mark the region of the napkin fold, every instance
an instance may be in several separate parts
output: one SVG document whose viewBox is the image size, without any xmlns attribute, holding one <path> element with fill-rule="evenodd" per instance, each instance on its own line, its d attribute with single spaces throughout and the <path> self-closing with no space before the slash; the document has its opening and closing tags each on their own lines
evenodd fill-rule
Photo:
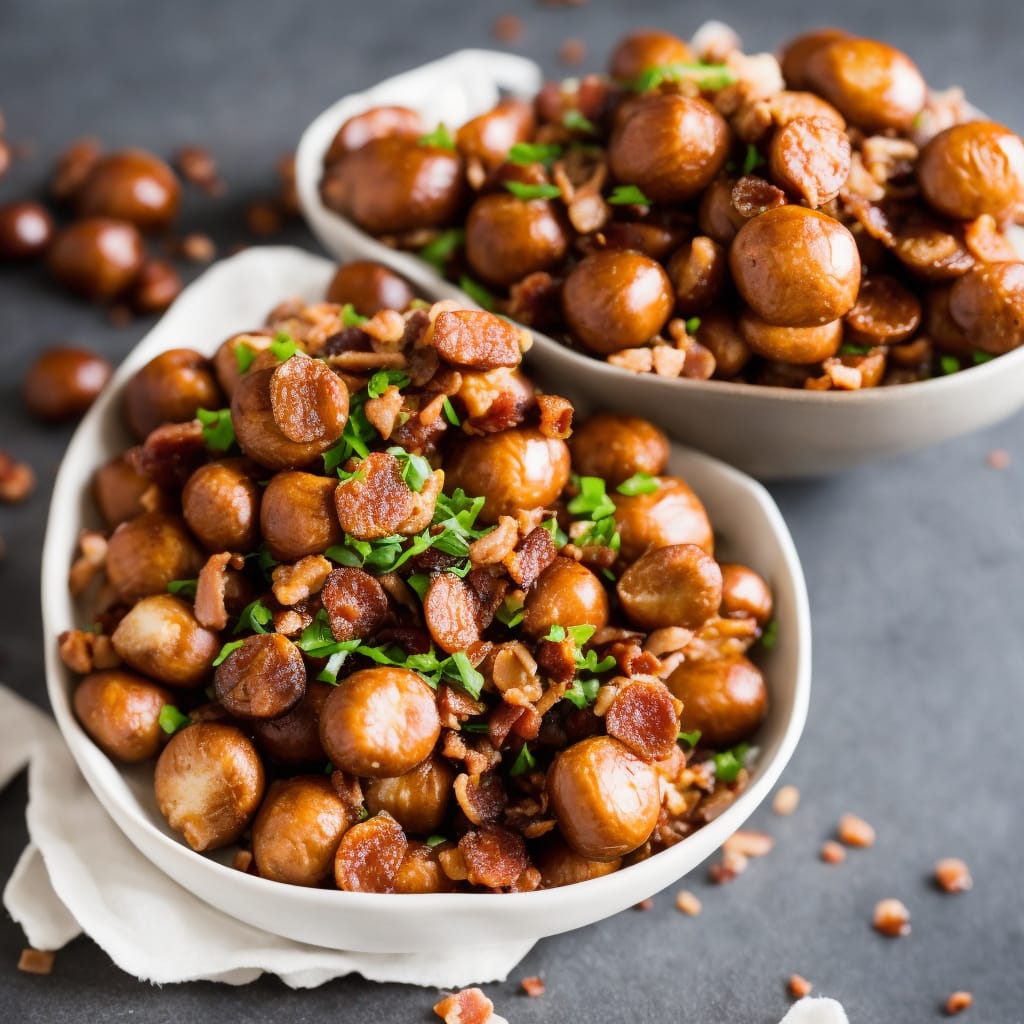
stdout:
<svg viewBox="0 0 1024 1024">
<path fill-rule="evenodd" d="M 85 931 L 119 967 L 139 979 L 162 984 L 201 980 L 244 984 L 270 972 L 293 988 L 310 988 L 355 972 L 372 981 L 405 983 L 448 989 L 503 980 L 534 944 L 528 941 L 448 955 L 444 953 L 388 955 L 336 951 L 295 942 L 246 925 L 205 904 L 154 866 L 129 842 L 99 804 L 79 772 L 50 716 L 0 685 L 0 790 L 28 763 L 29 771 L 27 822 L 30 840 L 3 892 L 4 906 L 35 948 L 55 951 Z M 806 998 L 794 1004 L 780 1024 L 849 1024 L 843 1009 L 835 1000 Z"/>
</svg>

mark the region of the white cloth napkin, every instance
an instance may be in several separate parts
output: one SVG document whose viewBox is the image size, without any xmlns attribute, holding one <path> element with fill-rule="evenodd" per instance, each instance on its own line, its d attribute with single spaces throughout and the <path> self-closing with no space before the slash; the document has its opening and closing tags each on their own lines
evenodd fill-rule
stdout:
<svg viewBox="0 0 1024 1024">
<path fill-rule="evenodd" d="M 266 933 L 235 920 L 204 903 L 167 877 L 132 846 L 95 799 L 74 763 L 50 717 L 0 685 L 0 790 L 27 762 L 29 766 L 29 800 L 27 821 L 30 839 L 3 893 L 3 904 L 35 948 L 55 951 L 84 931 L 125 971 L 143 980 L 162 984 L 206 979 L 243 985 L 265 972 L 276 974 L 292 988 L 310 988 L 352 972 L 372 980 L 451 988 L 504 979 L 533 945 L 528 941 L 446 957 L 445 953 L 390 955 L 341 952 L 298 943 Z M 849 1024 L 840 1004 L 828 999 L 803 999 L 792 1007 L 781 1024 Z"/>
</svg>

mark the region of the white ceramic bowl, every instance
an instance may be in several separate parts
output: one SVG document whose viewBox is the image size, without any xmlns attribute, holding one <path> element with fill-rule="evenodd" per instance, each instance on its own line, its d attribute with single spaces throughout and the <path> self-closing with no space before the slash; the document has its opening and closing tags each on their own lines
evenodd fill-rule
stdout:
<svg viewBox="0 0 1024 1024">
<path fill-rule="evenodd" d="M 578 396 L 653 419 L 678 439 L 764 479 L 827 475 L 880 457 L 919 449 L 990 425 L 1024 406 L 1024 348 L 950 376 L 912 384 L 847 393 L 808 391 L 722 382 L 669 379 L 626 371 L 569 349 L 537 331 L 528 362 L 552 380 L 571 380 Z M 467 50 L 396 76 L 362 93 L 347 96 L 322 113 L 304 132 L 297 151 L 297 187 L 307 222 L 329 252 L 341 259 L 368 258 L 388 263 L 431 299 L 451 297 L 472 306 L 472 299 L 415 256 L 388 248 L 322 204 L 319 193 L 323 157 L 337 129 L 351 116 L 379 104 L 400 104 L 418 111 L 428 126 L 443 121 L 453 128 L 494 105 L 500 91 L 523 96 L 535 94 L 541 79 L 540 69 L 527 60 L 498 52 Z"/>
<path fill-rule="evenodd" d="M 773 500 L 759 484 L 709 457 L 674 446 L 670 469 L 687 479 L 706 504 L 719 537 L 722 555 L 749 564 L 766 577 L 775 593 L 778 645 L 762 658 L 770 693 L 770 712 L 756 740 L 759 752 L 750 787 L 721 817 L 667 851 L 612 875 L 557 890 L 491 897 L 477 894 L 383 895 L 304 889 L 252 877 L 190 850 L 168 829 L 154 802 L 151 765 L 127 770 L 112 763 L 78 725 L 71 708 L 72 678 L 57 656 L 57 634 L 82 622 L 67 589 L 67 577 L 80 527 L 98 522 L 90 497 L 93 471 L 131 443 L 120 421 L 120 396 L 126 379 L 159 352 L 185 344 L 210 353 L 230 334 L 259 325 L 276 301 L 296 294 L 310 301 L 322 297 L 332 272 L 331 263 L 292 248 L 252 249 L 212 267 L 186 290 L 157 325 L 130 354 L 73 436 L 55 482 L 43 557 L 42 592 L 48 692 L 59 727 L 92 790 L 128 838 L 153 863 L 206 902 L 247 923 L 296 940 L 331 948 L 394 953 L 498 944 L 571 930 L 614 914 L 670 884 L 711 854 L 764 800 L 792 754 L 804 724 L 810 687 L 810 618 L 804 581 L 794 544 Z"/>
</svg>

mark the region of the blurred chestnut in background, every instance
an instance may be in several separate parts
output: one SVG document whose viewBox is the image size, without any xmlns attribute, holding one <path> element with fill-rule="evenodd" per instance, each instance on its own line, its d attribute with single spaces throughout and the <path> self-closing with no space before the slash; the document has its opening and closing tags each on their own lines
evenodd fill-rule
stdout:
<svg viewBox="0 0 1024 1024">
<path fill-rule="evenodd" d="M 180 187 L 177 177 L 167 163 L 155 155 L 140 149 L 131 149 L 102 156 L 94 163 L 78 189 L 75 198 L 78 213 L 85 216 L 105 216 L 128 221 L 144 232 L 154 232 L 168 227 L 176 218 L 180 202 Z"/>
<path fill-rule="evenodd" d="M 183 348 L 169 350 L 156 356 L 137 372 L 126 384 L 123 397 L 125 419 L 134 434 L 141 440 L 162 423 L 185 422 L 194 418 L 198 408 L 217 409 L 223 405 L 223 399 L 209 359 L 195 350 Z"/>
<path fill-rule="evenodd" d="M 164 311 L 182 291 L 182 281 L 180 275 L 171 264 L 163 260 L 149 259 L 143 265 L 130 290 L 129 299 L 132 306 L 138 313 L 145 314 Z"/>
<path fill-rule="evenodd" d="M 49 267 L 59 283 L 85 298 L 97 301 L 107 301 L 124 292 L 137 276 L 144 259 L 143 243 L 138 231 L 130 222 L 104 217 L 88 217 L 64 228 L 58 232 L 49 249 Z"/>
<path fill-rule="evenodd" d="M 40 354 L 29 369 L 23 383 L 22 394 L 25 403 L 30 412 L 41 419 L 53 421 L 75 418 L 84 414 L 109 380 L 112 370 L 108 361 L 94 352 L 79 347 L 54 347 Z"/>
<path fill-rule="evenodd" d="M 692 61 L 693 57 L 689 46 L 681 39 L 669 33 L 655 29 L 639 29 L 621 38 L 609 57 L 609 70 L 612 77 L 623 82 L 632 82 L 649 68 Z"/>
<path fill-rule="evenodd" d="M 8 203 L 0 208 L 0 260 L 10 260 L 15 261 L 32 259 L 43 254 L 52 242 L 54 231 L 54 223 L 49 211 L 39 203 L 30 201 Z"/>
<path fill-rule="evenodd" d="M 327 301 L 343 305 L 350 303 L 359 314 L 370 317 L 382 310 L 405 310 L 416 296 L 412 287 L 406 280 L 381 263 L 368 260 L 359 260 L 340 264 L 327 289 Z"/>
</svg>

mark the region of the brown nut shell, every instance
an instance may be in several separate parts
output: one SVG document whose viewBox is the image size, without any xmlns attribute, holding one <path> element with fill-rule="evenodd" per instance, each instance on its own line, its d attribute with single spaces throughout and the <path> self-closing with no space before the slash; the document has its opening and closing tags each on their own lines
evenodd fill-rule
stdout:
<svg viewBox="0 0 1024 1024">
<path fill-rule="evenodd" d="M 560 752 L 553 761 L 547 777 L 547 791 L 563 837 L 576 853 L 589 860 L 609 861 L 631 852 L 646 841 L 655 827 L 660 809 L 660 795 L 657 775 L 650 766 L 638 758 L 616 739 L 608 736 L 594 736 L 576 743 Z"/>
<path fill-rule="evenodd" d="M 193 349 L 180 348 L 166 351 L 156 356 L 129 379 L 124 391 L 123 406 L 125 419 L 133 434 L 141 441 L 161 424 L 187 422 L 195 417 L 197 408 L 218 409 L 223 405 L 223 399 L 209 359 Z"/>
<path fill-rule="evenodd" d="M 562 301 L 565 318 L 574 336 L 590 350 L 603 355 L 648 343 L 662 328 L 672 312 L 674 295 L 670 279 L 660 264 L 640 253 L 626 250 L 598 250 L 588 255 L 573 268 L 564 283 Z"/>
<path fill-rule="evenodd" d="M 322 776 L 299 776 L 274 782 L 268 790 L 253 825 L 252 836 L 253 853 L 258 873 L 263 878 L 303 886 L 316 886 L 331 874 L 338 845 L 349 823 L 345 805 L 327 778 Z"/>
<path fill-rule="evenodd" d="M 437 830 L 443 822 L 450 800 L 455 773 L 446 758 L 434 753 L 405 774 L 391 778 L 374 778 L 364 788 L 366 806 L 371 815 L 386 811 L 398 822 L 407 833 L 429 835 Z"/>
<path fill-rule="evenodd" d="M 344 534 L 338 521 L 334 496 L 338 484 L 337 480 L 308 473 L 292 471 L 276 473 L 264 490 L 259 513 L 260 529 L 270 554 L 279 561 L 293 562 L 307 555 L 320 554 L 328 548 L 343 542 Z"/>
<path fill-rule="evenodd" d="M 655 548 L 645 553 L 628 567 L 619 579 L 616 588 L 623 610 L 632 624 L 646 631 L 678 626 L 695 631 L 718 612 L 722 598 L 722 573 L 714 559 L 696 544 L 681 544 Z"/>
<path fill-rule="evenodd" d="M 256 812 L 264 792 L 264 770 L 256 750 L 246 736 L 236 727 L 214 722 L 197 722 L 175 734 L 157 761 L 155 776 L 155 789 L 158 806 L 171 828 L 183 834 L 191 849 L 202 852 L 228 845 L 241 835 Z"/>
<path fill-rule="evenodd" d="M 631 496 L 611 494 L 616 507 L 615 520 L 621 540 L 620 555 L 626 562 L 636 561 L 650 546 L 659 547 L 677 544 L 696 544 L 712 555 L 714 544 L 714 535 L 704 506 L 688 485 L 679 478 L 664 476 L 658 478 L 659 488 L 653 492 Z"/>
<path fill-rule="evenodd" d="M 773 608 L 773 599 L 771 591 L 767 583 L 758 573 L 746 566 L 734 563 L 720 563 L 722 578 L 722 597 L 720 613 L 724 618 L 753 617 L 762 628 L 771 620 Z"/>
<path fill-rule="evenodd" d="M 476 159 L 488 170 L 494 170 L 506 160 L 510 149 L 517 143 L 529 140 L 535 127 L 535 118 L 532 103 L 517 97 L 504 97 L 490 110 L 464 123 L 456 132 L 455 139 L 458 152 L 468 160 Z"/>
<path fill-rule="evenodd" d="M 817 50 L 834 41 L 851 38 L 849 32 L 835 27 L 822 27 L 800 34 L 786 43 L 780 54 L 780 63 L 783 76 L 789 89 L 805 89 L 807 85 L 805 69 L 808 58 Z"/>
<path fill-rule="evenodd" d="M 345 384 L 322 360 L 294 356 L 282 363 L 273 371 L 270 381 L 270 401 L 274 423 L 286 440 L 298 444 L 320 446 L 324 451 L 340 438 L 348 415 L 349 397 Z"/>
<path fill-rule="evenodd" d="M 157 756 L 165 735 L 158 721 L 163 706 L 175 702 L 169 691 L 141 675 L 121 670 L 106 670 L 88 674 L 76 687 L 73 698 L 74 711 L 85 730 L 109 757 L 124 763 L 136 763 Z"/>
<path fill-rule="evenodd" d="M 356 151 L 374 139 L 395 136 L 415 139 L 421 136 L 424 130 L 419 113 L 407 107 L 385 105 L 372 108 L 350 118 L 342 124 L 332 141 L 324 160 L 326 166 L 335 163 L 347 154 Z"/>
<path fill-rule="evenodd" d="M 408 848 L 408 842 L 400 826 L 385 811 L 371 818 L 355 825 L 345 833 L 338 848 L 334 864 L 335 882 L 342 891 L 386 893 L 394 891 L 394 884 Z"/>
<path fill-rule="evenodd" d="M 540 853 L 534 857 L 537 868 L 541 874 L 543 888 L 553 888 L 576 883 L 612 873 L 621 867 L 621 857 L 606 861 L 595 861 L 584 858 L 560 839 L 556 838 L 548 842 Z"/>
<path fill-rule="evenodd" d="M 90 217 L 73 223 L 58 232 L 49 248 L 48 263 L 52 274 L 60 284 L 82 297 L 96 301 L 108 301 L 126 290 L 135 278 L 143 263 L 144 249 L 138 230 L 130 223 L 103 217 Z"/>
<path fill-rule="evenodd" d="M 306 670 L 301 651 L 286 637 L 277 633 L 266 633 L 247 637 L 216 669 L 214 683 L 217 699 L 232 716 L 243 719 L 273 719 L 285 714 L 294 707 L 304 694 L 306 686 Z"/>
<path fill-rule="evenodd" d="M 637 473 L 657 475 L 664 471 L 669 457 L 669 443 L 665 433 L 649 421 L 638 417 L 614 413 L 600 413 L 590 417 L 575 429 L 569 443 L 574 470 L 582 476 L 595 476 L 604 479 L 610 489 Z"/>
<path fill-rule="evenodd" d="M 45 351 L 34 361 L 24 379 L 22 389 L 23 400 L 31 413 L 43 420 L 56 421 L 77 418 L 85 413 L 108 381 L 112 371 L 110 363 L 104 358 L 89 350 L 76 347 L 54 347 Z"/>
<path fill-rule="evenodd" d="M 953 320 L 965 333 L 977 349 L 995 355 L 1001 355 L 1024 344 L 1024 262 L 1003 262 L 980 265 L 957 280 L 949 292 L 949 311 Z"/>
<path fill-rule="evenodd" d="M 191 531 L 212 552 L 228 551 L 236 553 L 247 553 L 256 547 L 259 541 L 259 514 L 261 490 L 248 471 L 244 459 L 222 459 L 200 466 L 189 478 L 182 492 L 182 511 Z"/>
<path fill-rule="evenodd" d="M 412 286 L 403 278 L 379 262 L 367 260 L 359 260 L 343 263 L 339 266 L 328 287 L 326 298 L 328 302 L 344 305 L 350 303 L 359 315 L 370 317 L 383 310 L 405 311 L 415 296 Z"/>
<path fill-rule="evenodd" d="M 817 326 L 793 327 L 778 326 L 766 322 L 747 309 L 739 317 L 739 326 L 742 338 L 753 352 L 773 361 L 803 365 L 817 363 L 836 354 L 841 346 L 843 334 L 843 322 L 839 320 Z"/>
<path fill-rule="evenodd" d="M 113 217 L 130 222 L 144 232 L 158 231 L 168 227 L 175 219 L 180 203 L 180 185 L 172 169 L 163 160 L 143 150 L 133 149 L 109 154 L 100 158 L 92 167 L 76 194 L 76 204 L 80 215 Z"/>
<path fill-rule="evenodd" d="M 522 330 L 512 323 L 489 312 L 473 310 L 442 311 L 434 321 L 431 338 L 439 355 L 449 363 L 472 370 L 487 371 L 503 368 L 517 368 L 521 361 Z"/>
<path fill-rule="evenodd" d="M 411 770 L 429 755 L 440 733 L 440 723 L 434 693 L 421 677 L 405 669 L 384 666 L 358 671 L 341 681 L 325 703 L 320 720 L 321 741 L 330 761 L 338 768 L 360 777 L 391 778 Z"/>
<path fill-rule="evenodd" d="M 768 211 L 749 220 L 740 230 L 730 248 L 729 261 L 734 280 L 742 297 L 758 316 L 769 324 L 791 327 L 809 327 L 828 323 L 842 317 L 855 303 L 860 282 L 860 258 L 853 236 L 841 223 L 826 215 L 797 206 L 785 205 Z"/>
<path fill-rule="evenodd" d="M 120 525 L 111 536 L 108 545 L 106 568 L 108 581 L 119 599 L 125 603 L 147 595 L 165 593 L 170 581 L 195 578 L 205 559 L 180 518 L 160 512 L 147 512 Z"/>
<path fill-rule="evenodd" d="M 729 747 L 749 737 L 762 721 L 767 709 L 767 691 L 761 671 L 743 656 L 735 658 L 685 662 L 675 669 L 666 682 L 673 695 L 683 702 L 683 710 L 680 716 L 680 728 L 685 731 L 701 730 L 701 744 L 714 748 Z"/>
<path fill-rule="evenodd" d="M 572 559 L 559 556 L 541 574 L 525 600 L 522 630 L 528 636 L 535 639 L 545 636 L 553 625 L 571 626 L 591 625 L 600 630 L 607 624 L 609 616 L 609 602 L 604 586 L 591 570 Z"/>
</svg>

